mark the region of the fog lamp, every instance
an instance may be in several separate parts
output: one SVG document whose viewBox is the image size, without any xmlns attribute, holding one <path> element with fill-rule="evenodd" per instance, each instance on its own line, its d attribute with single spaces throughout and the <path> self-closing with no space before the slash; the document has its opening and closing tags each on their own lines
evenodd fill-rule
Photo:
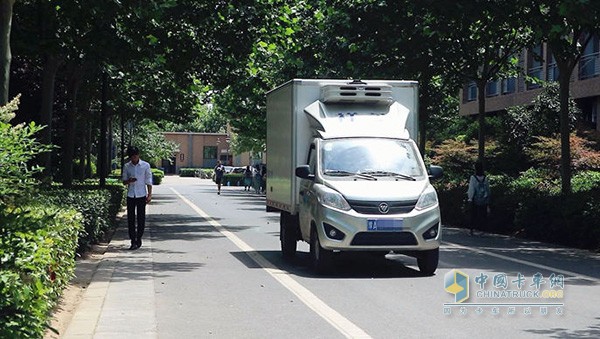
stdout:
<svg viewBox="0 0 600 339">
<path fill-rule="evenodd" d="M 436 225 L 430 228 L 424 232 L 423 237 L 426 240 L 435 238 L 438 234 L 439 225 L 436 224 Z"/>
<path fill-rule="evenodd" d="M 324 225 L 325 232 L 328 238 L 336 240 L 343 240 L 345 236 L 345 234 L 333 226 L 327 223 L 322 224 Z"/>
</svg>

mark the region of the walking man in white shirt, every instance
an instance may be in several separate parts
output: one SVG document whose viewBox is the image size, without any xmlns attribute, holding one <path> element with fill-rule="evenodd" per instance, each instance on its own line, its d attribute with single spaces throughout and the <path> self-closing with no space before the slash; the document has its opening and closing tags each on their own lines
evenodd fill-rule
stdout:
<svg viewBox="0 0 600 339">
<path fill-rule="evenodd" d="M 134 146 L 130 146 L 127 151 L 130 161 L 125 164 L 122 173 L 123 184 L 127 185 L 127 212 L 129 236 L 131 240 L 131 245 L 130 250 L 138 249 L 142 244 L 142 238 L 145 226 L 145 212 L 146 204 L 151 201 L 152 193 L 152 175 L 149 163 L 139 159 L 139 149 Z M 136 226 L 136 219 L 137 221 L 137 229 Z"/>
</svg>

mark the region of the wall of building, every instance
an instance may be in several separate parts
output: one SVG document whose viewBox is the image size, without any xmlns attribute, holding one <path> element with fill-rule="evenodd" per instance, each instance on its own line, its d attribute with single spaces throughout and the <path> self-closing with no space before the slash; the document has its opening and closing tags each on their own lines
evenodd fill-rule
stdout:
<svg viewBox="0 0 600 339">
<path fill-rule="evenodd" d="M 570 88 L 571 95 L 578 103 L 591 127 L 600 130 L 600 125 L 597 119 L 600 100 L 600 56 L 598 51 L 592 50 L 580 60 L 588 66 L 578 64 L 573 70 Z M 536 96 L 540 94 L 542 88 L 530 88 L 537 87 L 526 84 L 524 76 L 518 76 L 516 80 L 514 91 L 505 93 L 502 84 L 503 80 L 498 81 L 499 90 L 492 94 L 486 93 L 485 106 L 486 113 L 503 111 L 510 107 L 530 104 Z M 521 55 L 520 63 L 524 69 L 525 74 L 534 75 L 545 81 L 552 81 L 556 79 L 557 70 L 548 47 L 544 43 L 538 51 L 547 57 L 543 60 L 532 65 L 533 56 L 530 50 L 525 50 Z M 461 102 L 459 110 L 460 115 L 473 115 L 478 114 L 478 98 L 473 99 L 469 87 L 465 86 L 460 93 Z M 586 74 L 582 73 L 585 69 Z"/>
<path fill-rule="evenodd" d="M 157 167 L 164 167 L 167 173 L 178 173 L 180 168 L 210 168 L 214 167 L 220 158 L 225 165 L 240 167 L 253 164 L 262 160 L 252 158 L 250 153 L 246 152 L 241 154 L 232 154 L 230 148 L 228 135 L 225 133 L 202 133 L 180 132 L 165 132 L 164 135 L 166 140 L 172 141 L 180 146 L 171 159 L 172 164 L 168 163 L 167 159 L 163 160 L 162 164 Z M 216 147 L 215 157 L 205 158 L 205 147 Z"/>
</svg>

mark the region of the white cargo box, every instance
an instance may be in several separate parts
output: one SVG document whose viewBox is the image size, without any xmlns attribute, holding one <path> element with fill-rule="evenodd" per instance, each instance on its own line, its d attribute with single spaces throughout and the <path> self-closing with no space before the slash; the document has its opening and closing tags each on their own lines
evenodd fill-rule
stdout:
<svg viewBox="0 0 600 339">
<path fill-rule="evenodd" d="M 416 139 L 418 128 L 418 85 L 416 81 L 408 81 L 364 80 L 360 81 L 342 80 L 318 80 L 294 79 L 267 93 L 267 208 L 281 210 L 296 214 L 297 210 L 299 180 L 295 175 L 295 167 L 308 163 L 308 150 L 313 138 L 317 137 L 321 139 L 365 136 L 405 138 Z"/>
</svg>

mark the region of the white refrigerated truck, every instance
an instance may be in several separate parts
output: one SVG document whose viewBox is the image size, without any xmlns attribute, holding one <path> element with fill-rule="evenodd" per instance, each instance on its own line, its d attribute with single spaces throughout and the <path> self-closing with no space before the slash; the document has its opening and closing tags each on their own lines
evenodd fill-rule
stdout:
<svg viewBox="0 0 600 339">
<path fill-rule="evenodd" d="M 416 257 L 420 272 L 430 275 L 437 269 L 441 236 L 441 221 L 437 195 L 429 179 L 442 176 L 442 169 L 436 166 L 426 168 L 415 142 L 418 129 L 418 85 L 416 81 L 361 80 L 294 79 L 267 93 L 267 211 L 280 211 L 280 238 L 283 255 L 288 258 L 296 255 L 297 241 L 302 240 L 310 243 L 310 255 L 313 268 L 320 272 L 329 269 L 336 251 L 369 251 L 382 254 L 392 251 Z"/>
</svg>

